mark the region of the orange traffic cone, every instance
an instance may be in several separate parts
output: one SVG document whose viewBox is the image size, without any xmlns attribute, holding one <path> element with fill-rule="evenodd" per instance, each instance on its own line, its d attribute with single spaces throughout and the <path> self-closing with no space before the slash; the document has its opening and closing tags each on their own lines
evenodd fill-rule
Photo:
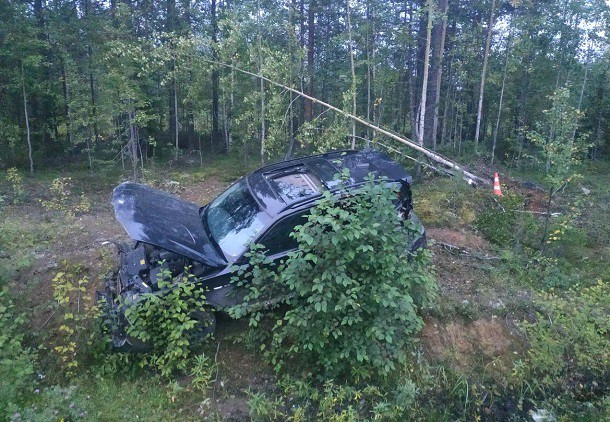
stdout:
<svg viewBox="0 0 610 422">
<path fill-rule="evenodd" d="M 498 173 L 495 173 L 494 176 L 494 195 L 498 196 L 502 196 L 502 195 L 499 178 Z"/>
</svg>

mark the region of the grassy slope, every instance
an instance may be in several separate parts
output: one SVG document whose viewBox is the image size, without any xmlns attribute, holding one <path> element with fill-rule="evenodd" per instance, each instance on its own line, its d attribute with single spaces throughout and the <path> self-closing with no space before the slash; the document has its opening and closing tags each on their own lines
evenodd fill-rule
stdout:
<svg viewBox="0 0 610 422">
<path fill-rule="evenodd" d="M 92 200 L 91 211 L 69 221 L 61 213 L 45 211 L 38 201 L 49 198 L 48 186 L 53 178 L 60 176 L 59 172 L 50 172 L 25 178 L 24 185 L 27 197 L 23 204 L 4 206 L 0 234 L 0 282 L 9 284 L 20 306 L 29 310 L 30 345 L 43 345 L 40 354 L 41 372 L 47 375 L 41 385 L 55 383 L 77 386 L 76 394 L 86 411 L 89 419 L 104 420 L 156 420 L 179 416 L 183 420 L 207 418 L 247 419 L 246 389 L 251 387 L 256 391 L 265 391 L 275 382 L 271 372 L 256 355 L 234 341 L 244 330 L 243 324 L 225 320 L 208 355 L 217 355 L 219 367 L 215 386 L 206 395 L 189 390 L 189 377 L 180 378 L 175 386 L 150 373 L 140 372 L 126 376 L 104 375 L 100 368 L 108 359 L 102 356 L 89 356 L 82 350 L 83 364 L 75 378 L 68 380 L 62 377 L 50 350 L 57 338 L 59 322 L 53 308 L 51 280 L 66 262 L 83 267 L 80 273 L 89 276 L 88 296 L 98 287 L 103 273 L 111 263 L 107 257 L 111 254 L 103 242 L 121 240 L 125 237 L 108 203 L 112 187 L 121 180 L 115 168 L 109 168 L 92 176 L 83 170 L 60 174 L 72 176 L 74 186 L 71 199 L 82 192 Z M 458 372 L 476 378 L 477 374 L 500 378 L 508 371 L 515 354 L 523 353 L 524 341 L 514 322 L 529 316 L 532 292 L 545 287 L 544 280 L 528 280 L 528 274 L 510 266 L 528 265 L 521 254 L 521 245 L 495 245 L 487 241 L 477 229 L 477 218 L 491 203 L 490 192 L 475 191 L 454 180 L 431 178 L 415 186 L 416 210 L 428 228 L 432 243 L 441 291 L 438 309 L 428 315 L 426 328 L 422 334 L 424 353 L 428 361 L 445 363 Z M 585 198 L 581 216 L 576 220 L 573 238 L 585 237 L 577 242 L 558 242 L 552 251 L 564 260 L 570 277 L 581 282 L 598 278 L 608 279 L 610 258 L 608 225 L 605 211 L 610 203 L 609 188 L 604 176 L 610 173 L 607 163 L 596 163 L 586 169 L 582 184 L 592 191 Z M 196 167 L 151 167 L 145 173 L 146 182 L 203 205 L 248 170 L 240 161 L 228 158 Z M 564 197 L 578 195 L 580 187 L 567 188 Z M 10 200 L 10 186 L 4 182 L 2 189 Z M 446 245 L 460 246 L 462 250 L 450 249 Z"/>
</svg>

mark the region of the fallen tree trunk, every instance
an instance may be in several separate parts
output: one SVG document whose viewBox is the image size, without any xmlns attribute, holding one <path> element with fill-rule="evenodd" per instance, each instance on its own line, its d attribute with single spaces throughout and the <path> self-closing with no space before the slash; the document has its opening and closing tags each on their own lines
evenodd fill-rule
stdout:
<svg viewBox="0 0 610 422">
<path fill-rule="evenodd" d="M 435 241 L 434 245 L 437 245 L 449 253 L 456 255 L 462 255 L 472 257 L 481 260 L 500 260 L 503 258 L 496 256 L 490 256 L 473 253 L 470 249 L 438 241 Z"/>
<path fill-rule="evenodd" d="M 239 68 L 228 64 L 217 62 L 210 60 L 202 59 L 210 63 L 220 65 L 260 79 L 266 81 L 271 84 L 287 90 L 301 96 L 314 103 L 317 103 L 344 116 L 349 118 L 386 136 L 412 148 L 434 161 L 450 168 L 462 174 L 463 178 L 467 183 L 475 185 L 479 183 L 486 185 L 491 185 L 491 180 L 480 177 L 468 171 L 456 163 L 420 145 L 408 138 L 396 134 L 359 117 L 338 108 L 330 104 L 326 103 L 299 90 L 290 87 L 281 83 L 276 82 L 262 75 Z"/>
</svg>

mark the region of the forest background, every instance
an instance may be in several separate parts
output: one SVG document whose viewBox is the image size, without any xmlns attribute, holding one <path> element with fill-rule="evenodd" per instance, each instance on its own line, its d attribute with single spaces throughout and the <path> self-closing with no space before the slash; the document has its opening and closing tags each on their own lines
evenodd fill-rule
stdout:
<svg viewBox="0 0 610 422">
<path fill-rule="evenodd" d="M 469 142 L 491 158 L 517 161 L 540 148 L 527 133 L 538 128 L 550 143 L 559 135 L 545 114 L 560 91 L 576 125 L 567 141 L 588 133 L 589 158 L 598 158 L 607 144 L 610 104 L 608 94 L 608 4 L 602 0 L 528 1 L 400 1 L 326 2 L 322 0 L 234 2 L 147 1 L 3 1 L 0 7 L 0 131 L 0 166 L 42 167 L 83 157 L 93 169 L 98 161 L 129 159 L 138 165 L 164 153 L 195 151 L 206 157 L 237 150 L 245 158 L 258 156 L 260 161 L 292 156 L 302 148 L 306 151 L 353 146 L 370 146 L 377 133 L 328 111 L 322 105 L 235 70 L 232 66 L 260 74 L 406 136 L 431 149 L 461 149 Z"/>
<path fill-rule="evenodd" d="M 308 0 L 194 0 L 0 0 L 0 321 L 0 420 L 158 420 L 162 418 L 192 420 L 527 420 L 532 417 L 565 420 L 603 420 L 610 415 L 610 227 L 606 213 L 610 203 L 610 2 L 601 0 L 346 1 Z M 262 164 L 328 150 L 377 147 L 414 171 L 413 206 L 426 228 L 438 286 L 438 301 L 420 310 L 425 326 L 400 353 L 404 360 L 391 375 L 382 379 L 350 377 L 325 379 L 291 365 L 279 373 L 262 350 L 272 345 L 245 322 L 220 316 L 216 334 L 202 349 L 185 349 L 180 372 L 169 366 L 151 369 L 145 358 L 111 352 L 107 337 L 101 335 L 93 292 L 103 289 L 104 275 L 117 268 L 112 243 L 127 241 L 109 203 L 112 188 L 125 179 L 138 180 L 203 206 L 231 183 Z M 473 189 L 443 167 L 386 136 L 389 132 L 466 166 L 485 180 L 500 172 L 503 197 L 493 196 L 491 186 Z M 349 119 L 345 112 L 388 132 Z M 323 101 L 344 111 L 329 110 Z"/>
</svg>

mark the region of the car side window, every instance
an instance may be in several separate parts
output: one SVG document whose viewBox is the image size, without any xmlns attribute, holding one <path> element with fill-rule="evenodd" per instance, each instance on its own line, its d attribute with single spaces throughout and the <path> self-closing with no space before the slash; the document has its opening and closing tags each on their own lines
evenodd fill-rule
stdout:
<svg viewBox="0 0 610 422">
<path fill-rule="evenodd" d="M 289 235 L 297 225 L 301 225 L 306 222 L 307 210 L 284 218 L 271 227 L 265 235 L 264 235 L 259 243 L 263 245 L 268 250 L 268 254 L 271 255 L 297 248 L 298 246 L 297 241 Z"/>
</svg>

